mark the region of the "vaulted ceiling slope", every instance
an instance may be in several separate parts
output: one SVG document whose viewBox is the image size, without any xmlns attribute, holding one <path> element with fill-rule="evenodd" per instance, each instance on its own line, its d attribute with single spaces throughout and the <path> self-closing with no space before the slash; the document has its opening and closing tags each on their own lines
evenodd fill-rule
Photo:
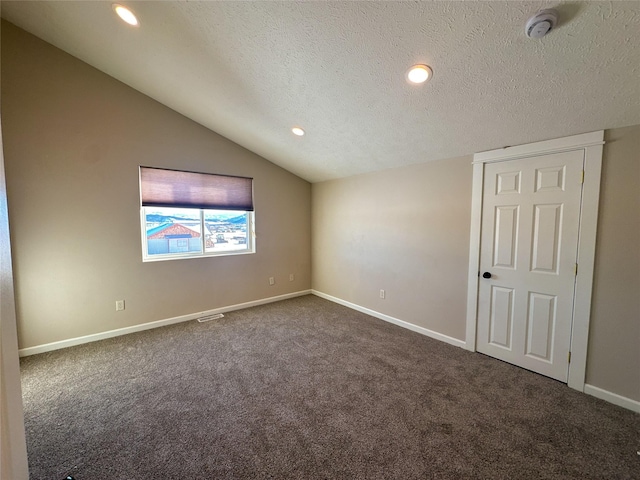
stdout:
<svg viewBox="0 0 640 480">
<path fill-rule="evenodd" d="M 309 181 L 315 182 L 406 165 L 454 157 L 480 151 L 601 129 L 640 124 L 640 2 L 553 2 L 536 1 L 476 2 L 363 2 L 341 1 L 306 2 L 122 1 L 138 15 L 140 27 L 130 28 L 115 16 L 110 1 L 1 1 L 2 17 L 177 111 Z M 541 40 L 527 38 L 523 29 L 528 18 L 542 8 L 556 7 L 560 14 L 560 25 Z M 432 80 L 420 86 L 409 85 L 404 78 L 408 67 L 418 63 L 429 64 L 435 72 Z M 295 124 L 306 129 L 306 136 L 296 137 L 289 131 Z"/>
</svg>

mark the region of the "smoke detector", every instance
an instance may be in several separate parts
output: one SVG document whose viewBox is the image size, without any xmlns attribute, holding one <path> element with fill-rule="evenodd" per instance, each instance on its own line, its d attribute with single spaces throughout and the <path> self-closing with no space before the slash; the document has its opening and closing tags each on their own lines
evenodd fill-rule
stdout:
<svg viewBox="0 0 640 480">
<path fill-rule="evenodd" d="M 531 38 L 542 38 L 552 29 L 557 25 L 557 11 L 553 9 L 545 9 L 539 11 L 527 21 L 525 31 L 527 36 Z"/>
</svg>

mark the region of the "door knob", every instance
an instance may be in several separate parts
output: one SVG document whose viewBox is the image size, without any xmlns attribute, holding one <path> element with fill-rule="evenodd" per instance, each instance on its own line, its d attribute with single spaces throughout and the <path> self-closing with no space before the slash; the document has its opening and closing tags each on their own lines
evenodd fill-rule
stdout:
<svg viewBox="0 0 640 480">
<path fill-rule="evenodd" d="M 484 272 L 482 276 L 483 278 L 488 279 L 492 277 L 492 274 L 489 272 Z"/>
</svg>

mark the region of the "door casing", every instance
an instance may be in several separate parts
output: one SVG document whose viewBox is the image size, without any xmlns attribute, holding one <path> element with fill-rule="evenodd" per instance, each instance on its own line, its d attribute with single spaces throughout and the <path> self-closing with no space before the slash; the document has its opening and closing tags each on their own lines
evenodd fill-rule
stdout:
<svg viewBox="0 0 640 480">
<path fill-rule="evenodd" d="M 476 351 L 477 326 L 481 228 L 483 201 L 484 166 L 489 163 L 534 157 L 546 154 L 578 150 L 584 151 L 584 180 L 580 210 L 580 224 L 578 236 L 577 270 L 571 336 L 571 360 L 569 365 L 568 386 L 580 391 L 584 391 L 594 266 L 598 208 L 604 139 L 604 130 L 594 132 L 478 153 L 474 154 L 468 283 L 466 331 L 466 348 L 471 351 Z"/>
</svg>

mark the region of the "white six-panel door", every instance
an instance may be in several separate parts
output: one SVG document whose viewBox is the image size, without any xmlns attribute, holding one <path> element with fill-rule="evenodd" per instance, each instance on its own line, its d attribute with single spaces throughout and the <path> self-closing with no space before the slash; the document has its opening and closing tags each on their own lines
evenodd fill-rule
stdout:
<svg viewBox="0 0 640 480">
<path fill-rule="evenodd" d="M 477 336 L 476 348 L 480 352 L 564 382 L 567 382 L 577 256 L 584 150 L 577 150 L 485 165 L 482 210 Z"/>
</svg>

